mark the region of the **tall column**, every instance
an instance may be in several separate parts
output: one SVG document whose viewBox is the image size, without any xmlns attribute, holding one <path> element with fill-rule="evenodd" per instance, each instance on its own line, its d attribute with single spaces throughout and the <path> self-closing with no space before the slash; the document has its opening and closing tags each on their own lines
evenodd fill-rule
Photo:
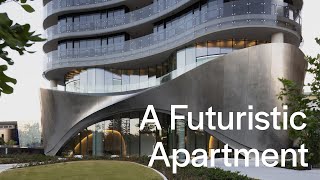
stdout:
<svg viewBox="0 0 320 180">
<path fill-rule="evenodd" d="M 284 43 L 284 34 L 281 32 L 277 33 L 276 33 L 272 35 L 271 39 L 271 43 Z"/>
<path fill-rule="evenodd" d="M 177 120 L 176 125 L 177 142 L 177 149 L 183 149 L 187 148 L 185 146 L 185 129 L 186 129 L 185 125 L 185 121 L 183 120 Z M 180 153 L 179 155 L 179 159 L 185 159 L 185 156 L 184 155 Z"/>
<path fill-rule="evenodd" d="M 50 88 L 54 90 L 57 90 L 57 81 L 53 80 L 50 80 Z"/>
</svg>

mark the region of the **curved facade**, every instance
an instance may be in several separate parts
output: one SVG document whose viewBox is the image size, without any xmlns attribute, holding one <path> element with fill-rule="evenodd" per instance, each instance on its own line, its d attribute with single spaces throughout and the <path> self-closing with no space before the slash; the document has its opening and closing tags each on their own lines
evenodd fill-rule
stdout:
<svg viewBox="0 0 320 180">
<path fill-rule="evenodd" d="M 300 12 L 303 1 L 295 0 L 238 0 L 234 1 L 218 0 L 171 0 L 137 1 L 135 8 L 128 1 L 120 0 L 100 1 L 62 0 L 52 0 L 44 3 L 47 10 L 44 26 L 49 34 L 44 49 L 47 54 L 44 75 L 51 83 L 53 90 L 42 90 L 42 121 L 46 154 L 51 155 L 59 154 L 108 155 L 130 156 L 135 155 L 149 155 L 155 142 L 162 141 L 168 151 L 173 148 L 202 148 L 206 149 L 219 148 L 225 143 L 234 148 L 256 148 L 262 151 L 267 148 L 279 149 L 290 146 L 286 133 L 270 130 L 266 132 L 244 131 L 214 131 L 194 132 L 187 129 L 184 121 L 180 122 L 181 127 L 174 132 L 167 131 L 168 113 L 172 104 L 188 104 L 194 113 L 204 111 L 211 106 L 223 112 L 245 109 L 249 104 L 261 111 L 281 105 L 276 96 L 281 86 L 277 79 L 283 77 L 294 80 L 302 86 L 304 77 L 306 64 L 303 54 L 298 47 L 302 39 Z M 138 131 L 137 126 L 141 119 L 141 114 L 150 103 L 158 109 L 164 131 L 153 131 L 152 126 L 144 132 Z M 63 85 L 66 92 L 55 91 L 57 85 Z M 199 121 L 195 116 L 194 121 Z"/>
</svg>

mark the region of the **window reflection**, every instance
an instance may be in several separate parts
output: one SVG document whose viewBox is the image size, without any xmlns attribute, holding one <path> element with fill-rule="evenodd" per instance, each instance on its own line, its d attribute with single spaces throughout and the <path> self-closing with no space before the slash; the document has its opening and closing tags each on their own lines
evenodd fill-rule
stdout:
<svg viewBox="0 0 320 180">
<path fill-rule="evenodd" d="M 177 121 L 175 131 L 171 131 L 170 122 L 170 115 L 162 113 L 157 113 L 161 126 L 161 130 L 156 130 L 155 125 L 149 123 L 141 132 L 139 129 L 139 124 L 143 118 L 144 112 L 133 112 L 129 113 L 123 113 L 105 119 L 84 129 L 78 133 L 61 149 L 59 153 L 65 156 L 81 155 L 94 156 L 116 156 L 120 157 L 141 156 L 148 156 L 152 155 L 156 142 L 162 142 L 165 149 L 168 155 L 172 155 L 172 148 L 185 148 L 189 151 L 199 148 L 208 150 L 211 149 L 222 149 L 224 144 L 219 140 L 203 131 L 193 131 L 189 129 L 184 121 Z"/>
<path fill-rule="evenodd" d="M 195 44 L 195 45 L 184 48 L 174 53 L 164 62 L 152 66 L 135 69 L 119 69 L 97 68 L 92 68 L 81 70 L 74 70 L 65 75 L 66 90 L 71 92 L 92 93 L 97 93 L 122 92 L 152 87 L 170 80 L 194 68 L 211 59 L 213 59 L 221 55 L 229 53 L 236 50 L 261 44 L 268 43 L 267 41 L 247 40 L 238 40 L 230 39 L 232 40 L 212 41 L 204 42 Z M 101 43 L 101 41 L 90 41 L 90 44 L 86 41 L 77 41 L 78 45 L 80 44 L 80 48 L 85 45 L 94 46 Z M 65 48 L 70 46 L 66 43 L 62 43 L 60 47 L 61 55 L 67 55 Z M 109 38 L 108 41 L 114 42 L 114 40 L 120 42 L 119 38 Z M 81 53 L 90 53 L 90 51 L 86 51 L 80 50 Z M 175 76 L 171 73 L 175 70 Z M 102 43 L 106 41 L 103 40 Z"/>
</svg>

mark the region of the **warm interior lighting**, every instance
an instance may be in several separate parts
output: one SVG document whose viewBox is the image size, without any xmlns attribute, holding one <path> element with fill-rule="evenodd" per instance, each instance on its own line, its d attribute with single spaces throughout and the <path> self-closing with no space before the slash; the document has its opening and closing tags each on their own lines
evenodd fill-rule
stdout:
<svg viewBox="0 0 320 180">
<path fill-rule="evenodd" d="M 122 156 L 126 156 L 127 152 L 126 151 L 126 146 L 125 141 L 123 137 L 119 131 L 115 130 L 104 130 L 104 137 L 105 143 L 104 145 L 105 149 L 110 149 L 114 151 L 115 147 L 112 145 L 116 144 L 116 147 L 118 151 L 122 153 Z M 87 139 L 88 141 L 88 146 L 90 146 L 91 144 L 91 149 L 93 148 L 92 145 L 92 143 L 93 135 L 91 132 L 88 136 L 84 137 L 81 141 L 81 145 L 80 147 L 80 143 L 77 144 L 74 149 L 74 152 L 79 152 L 79 154 L 85 155 L 86 153 L 86 147 L 87 149 L 90 147 L 87 147 Z M 69 155 L 72 156 L 74 155 L 73 152 Z"/>
</svg>

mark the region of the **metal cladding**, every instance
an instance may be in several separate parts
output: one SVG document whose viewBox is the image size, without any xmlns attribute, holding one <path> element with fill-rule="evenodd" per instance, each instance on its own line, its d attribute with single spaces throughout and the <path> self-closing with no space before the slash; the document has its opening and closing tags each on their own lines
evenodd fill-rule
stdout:
<svg viewBox="0 0 320 180">
<path fill-rule="evenodd" d="M 42 122 L 45 154 L 50 155 L 55 155 L 67 142 L 71 138 L 84 128 L 89 126 L 102 120 L 106 117 L 125 112 L 129 112 L 143 110 L 149 105 L 154 105 L 157 111 L 169 114 L 171 105 L 175 105 L 184 104 L 189 106 L 188 111 L 194 114 L 193 120 L 198 121 L 197 113 L 207 111 L 208 107 L 213 107 L 215 111 L 221 111 L 227 115 L 229 111 L 237 111 L 241 112 L 247 110 L 248 105 L 254 105 L 254 112 L 261 111 L 270 111 L 275 107 L 281 107 L 281 102 L 277 100 L 276 96 L 280 91 L 282 85 L 278 78 L 285 78 L 293 80 L 298 83 L 302 87 L 304 79 L 307 63 L 304 59 L 304 55 L 299 48 L 291 44 L 279 43 L 269 43 L 238 50 L 208 62 L 176 78 L 161 85 L 149 89 L 123 95 L 93 94 L 83 94 L 41 89 L 42 116 Z M 226 131 L 217 130 L 211 131 L 206 126 L 205 131 L 234 148 L 255 148 L 262 151 L 268 148 L 273 148 L 277 150 L 290 146 L 290 142 L 285 131 L 278 131 L 271 129 L 264 131 L 255 130 L 249 131 L 244 128 L 242 130 Z M 178 111 L 178 113 L 186 115 L 186 111 Z M 244 121 L 242 125 L 245 127 L 248 123 Z"/>
</svg>

